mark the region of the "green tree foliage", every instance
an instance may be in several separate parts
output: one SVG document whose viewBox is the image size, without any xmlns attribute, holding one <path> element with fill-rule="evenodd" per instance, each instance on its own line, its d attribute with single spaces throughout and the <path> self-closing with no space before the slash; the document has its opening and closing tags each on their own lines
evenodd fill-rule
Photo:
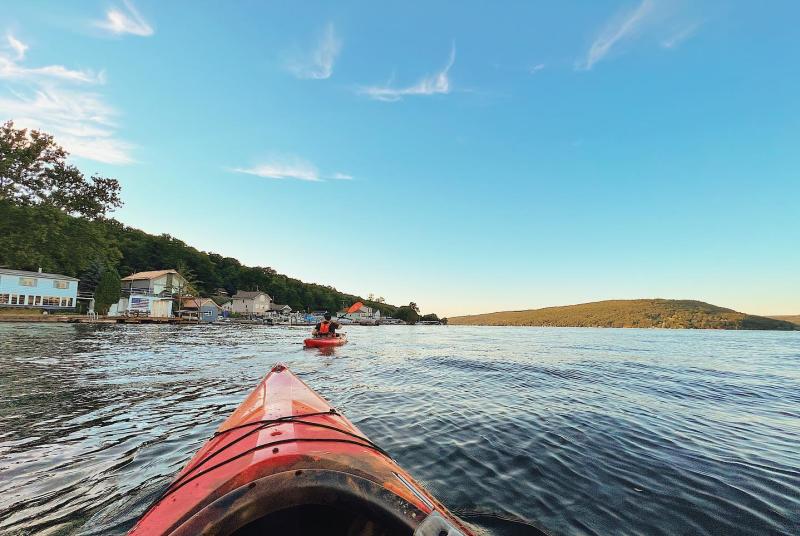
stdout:
<svg viewBox="0 0 800 536">
<path fill-rule="evenodd" d="M 68 153 L 56 143 L 51 135 L 36 130 L 16 129 L 12 120 L 0 125 L 0 200 L 7 200 L 17 205 L 49 205 L 69 213 L 92 219 L 103 218 L 108 211 L 121 206 L 120 187 L 117 180 L 94 175 L 88 181 L 78 168 L 66 162 Z"/>
<path fill-rule="evenodd" d="M 440 321 L 439 317 L 434 313 L 430 313 L 430 314 L 423 315 L 420 319 L 422 321 L 432 321 L 436 322 Z"/>
<path fill-rule="evenodd" d="M 105 268 L 103 261 L 99 259 L 94 259 L 83 272 L 79 275 L 79 292 L 93 294 L 98 285 Z"/>
<path fill-rule="evenodd" d="M 699 301 L 687 300 L 643 299 L 639 300 L 612 300 L 575 305 L 531 310 L 502 312 L 449 318 L 450 324 L 477 325 L 505 325 L 583 327 L 684 328 L 689 329 L 757 329 L 790 330 L 796 329 L 796 325 L 785 321 L 745 314 Z"/>
<path fill-rule="evenodd" d="M 114 269 L 105 269 L 102 273 L 94 294 L 95 300 L 95 311 L 102 315 L 107 314 L 111 305 L 118 302 L 121 294 L 121 282 L 119 274 Z"/>
<path fill-rule="evenodd" d="M 45 271 L 80 277 L 88 268 L 91 263 L 99 260 L 104 266 L 115 267 L 122 257 L 122 253 L 102 222 L 70 217 L 54 207 L 46 206 L 16 206 L 5 200 L 0 200 L 0 265 L 26 270 L 36 270 L 41 267 Z"/>
<path fill-rule="evenodd" d="M 393 316 L 399 319 L 404 321 L 409 324 L 414 324 L 419 321 L 420 318 L 415 304 L 413 302 L 407 306 L 402 306 L 397 309 Z"/>
</svg>

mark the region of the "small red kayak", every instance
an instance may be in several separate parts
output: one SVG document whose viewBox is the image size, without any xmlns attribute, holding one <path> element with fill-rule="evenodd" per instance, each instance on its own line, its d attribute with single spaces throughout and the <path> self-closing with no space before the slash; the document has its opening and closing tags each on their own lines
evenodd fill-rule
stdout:
<svg viewBox="0 0 800 536">
<path fill-rule="evenodd" d="M 307 347 L 313 347 L 320 348 L 341 346 L 347 343 L 347 336 L 343 334 L 335 337 L 317 337 L 305 339 L 303 344 Z"/>
<path fill-rule="evenodd" d="M 192 536 L 196 535 L 245 536 L 260 534 L 298 536 L 302 534 L 396 536 L 474 536 L 473 532 L 422 487 L 385 452 L 283 365 L 277 364 L 234 413 L 222 424 L 130 531 L 130 535 L 155 535 Z"/>
</svg>

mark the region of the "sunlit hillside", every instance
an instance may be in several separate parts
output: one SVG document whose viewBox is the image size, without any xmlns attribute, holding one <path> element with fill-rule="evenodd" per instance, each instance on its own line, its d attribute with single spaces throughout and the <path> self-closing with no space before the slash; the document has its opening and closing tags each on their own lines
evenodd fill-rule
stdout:
<svg viewBox="0 0 800 536">
<path fill-rule="evenodd" d="M 554 326 L 563 327 L 615 327 L 660 328 L 721 329 L 787 330 L 800 329 L 798 325 L 785 320 L 751 315 L 693 300 L 638 299 L 634 300 L 612 300 L 581 304 L 529 310 L 499 312 L 449 318 L 449 324 L 454 325 Z"/>
</svg>

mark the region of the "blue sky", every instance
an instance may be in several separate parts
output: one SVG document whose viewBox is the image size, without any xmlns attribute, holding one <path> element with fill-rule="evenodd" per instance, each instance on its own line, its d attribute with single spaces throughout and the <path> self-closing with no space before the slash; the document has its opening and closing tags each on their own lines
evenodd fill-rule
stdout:
<svg viewBox="0 0 800 536">
<path fill-rule="evenodd" d="M 800 5 L 794 2 L 639 0 L 632 1 L 467 3 L 421 2 L 385 6 L 372 2 L 112 2 L 14 2 L 0 16 L 0 118 L 53 132 L 83 170 L 119 178 L 126 204 L 115 217 L 151 233 L 169 233 L 197 247 L 354 293 L 383 295 L 390 303 L 418 302 L 426 311 L 449 315 L 637 297 L 692 298 L 758 314 L 800 313 L 800 43 L 796 29 Z"/>
</svg>

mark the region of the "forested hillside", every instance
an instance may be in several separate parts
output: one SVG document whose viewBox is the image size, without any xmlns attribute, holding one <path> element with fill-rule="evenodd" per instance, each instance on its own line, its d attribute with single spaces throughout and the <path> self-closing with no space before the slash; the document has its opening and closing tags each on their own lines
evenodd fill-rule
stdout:
<svg viewBox="0 0 800 536">
<path fill-rule="evenodd" d="M 715 329 L 751 329 L 788 330 L 799 329 L 796 325 L 786 321 L 746 314 L 698 301 L 690 300 L 640 299 L 636 300 L 613 300 L 574 305 L 528 310 L 499 312 L 449 318 L 449 324 L 456 325 L 556 326 L 561 327 L 617 327 Z"/>
<path fill-rule="evenodd" d="M 20 269 L 35 270 L 41 267 L 45 271 L 80 277 L 96 263 L 115 269 L 122 277 L 134 272 L 167 268 L 176 268 L 192 280 L 201 295 L 213 296 L 220 288 L 231 294 L 238 290 L 252 290 L 258 288 L 270 294 L 276 302 L 290 305 L 297 310 L 316 309 L 335 310 L 359 300 L 379 309 L 385 314 L 394 314 L 397 308 L 391 305 L 369 301 L 357 296 L 340 292 L 329 286 L 307 283 L 278 273 L 270 267 L 250 267 L 242 265 L 237 259 L 200 251 L 169 235 L 152 235 L 124 225 L 114 220 L 92 220 L 71 216 L 54 207 L 45 205 L 20 206 L 0 199 L 0 265 Z"/>
</svg>

